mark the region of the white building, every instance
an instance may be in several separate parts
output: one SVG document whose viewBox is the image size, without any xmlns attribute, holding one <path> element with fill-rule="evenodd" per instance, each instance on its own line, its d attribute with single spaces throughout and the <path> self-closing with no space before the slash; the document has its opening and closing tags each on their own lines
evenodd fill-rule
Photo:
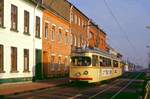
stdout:
<svg viewBox="0 0 150 99">
<path fill-rule="evenodd" d="M 42 39 L 42 11 L 43 9 L 34 2 L 31 0 L 0 0 L 0 83 L 4 82 L 17 81 L 28 80 L 32 80 L 33 77 L 36 76 L 35 70 L 36 66 L 40 66 L 41 59 Z M 39 73 L 38 77 L 40 77 L 41 69 L 37 69 L 39 70 L 38 75 Z"/>
</svg>

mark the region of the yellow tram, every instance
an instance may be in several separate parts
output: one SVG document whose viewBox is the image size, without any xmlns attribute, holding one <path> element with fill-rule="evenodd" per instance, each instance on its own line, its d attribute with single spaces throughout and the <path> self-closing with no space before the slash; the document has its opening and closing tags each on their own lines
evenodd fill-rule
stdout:
<svg viewBox="0 0 150 99">
<path fill-rule="evenodd" d="M 122 71 L 121 60 L 118 58 L 107 53 L 97 50 L 86 49 L 82 50 L 83 49 L 78 49 L 78 50 L 72 53 L 71 56 L 71 61 L 70 72 L 69 77 L 70 75 L 70 81 L 87 81 L 89 83 L 99 82 L 105 80 L 111 79 L 122 75 Z"/>
</svg>

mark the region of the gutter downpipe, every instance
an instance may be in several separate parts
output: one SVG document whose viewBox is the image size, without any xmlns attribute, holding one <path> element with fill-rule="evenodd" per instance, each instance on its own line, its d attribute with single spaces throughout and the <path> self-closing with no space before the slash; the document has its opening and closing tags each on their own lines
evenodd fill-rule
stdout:
<svg viewBox="0 0 150 99">
<path fill-rule="evenodd" d="M 72 15 L 73 5 L 71 5 L 70 10 L 70 24 L 69 25 L 71 37 L 71 42 L 70 47 L 71 45 L 71 52 L 72 50 L 73 40 L 72 27 L 71 22 L 72 24 Z"/>
<path fill-rule="evenodd" d="M 36 70 L 35 57 L 36 53 L 35 52 L 35 35 L 36 29 L 35 31 L 36 27 L 36 17 L 35 12 L 36 14 L 36 9 L 37 9 L 39 5 L 38 2 L 34 9 L 34 19 L 32 20 L 34 20 L 33 24 L 34 22 L 33 26 L 34 24 L 33 31 L 33 65 L 34 67 L 32 71 L 35 71 L 33 73 L 33 77 L 35 77 L 34 80 L 36 80 L 36 76 L 35 78 L 36 74 Z"/>
<path fill-rule="evenodd" d="M 87 28 L 87 34 L 86 43 L 86 47 L 90 46 L 89 45 L 89 35 L 90 29 L 89 31 L 90 23 L 91 20 L 89 18 Z"/>
</svg>

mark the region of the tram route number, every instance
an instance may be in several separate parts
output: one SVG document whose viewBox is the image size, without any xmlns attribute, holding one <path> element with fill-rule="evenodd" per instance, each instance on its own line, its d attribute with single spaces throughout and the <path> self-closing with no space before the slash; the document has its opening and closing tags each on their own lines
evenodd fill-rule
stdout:
<svg viewBox="0 0 150 99">
<path fill-rule="evenodd" d="M 102 76 L 108 76 L 112 75 L 112 69 L 102 69 Z"/>
</svg>

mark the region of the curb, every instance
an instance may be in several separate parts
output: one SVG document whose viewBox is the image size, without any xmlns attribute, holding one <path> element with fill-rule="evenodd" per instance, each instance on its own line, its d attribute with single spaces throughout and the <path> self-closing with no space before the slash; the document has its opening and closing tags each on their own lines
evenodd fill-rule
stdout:
<svg viewBox="0 0 150 99">
<path fill-rule="evenodd" d="M 64 83 L 58 84 L 46 87 L 35 89 L 34 89 L 23 91 L 11 93 L 10 94 L 0 95 L 0 99 L 2 99 L 6 97 L 6 96 L 17 95 L 30 92 L 34 92 L 46 89 L 58 86 L 64 84 L 68 83 L 66 82 Z"/>
</svg>

